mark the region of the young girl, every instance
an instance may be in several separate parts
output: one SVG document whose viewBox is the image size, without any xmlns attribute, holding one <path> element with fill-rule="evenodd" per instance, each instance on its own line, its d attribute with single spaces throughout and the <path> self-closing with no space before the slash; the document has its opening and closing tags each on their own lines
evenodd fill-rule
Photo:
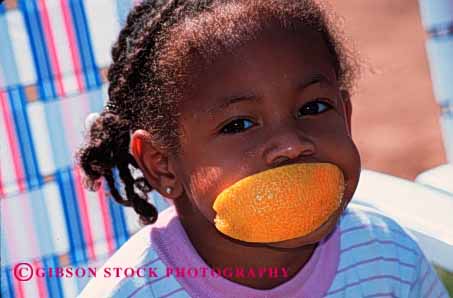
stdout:
<svg viewBox="0 0 453 298">
<path fill-rule="evenodd" d="M 312 0 L 168 0 L 164 1 L 145 1 L 132 11 L 112 51 L 113 63 L 109 71 L 109 100 L 105 109 L 91 126 L 87 143 L 78 153 L 78 159 L 85 172 L 88 186 L 96 190 L 101 177 L 105 177 L 115 201 L 135 209 L 143 223 L 149 224 L 132 237 L 104 266 L 78 297 L 311 297 L 447 297 L 446 291 L 413 238 L 392 220 L 369 210 L 346 208 L 356 189 L 360 174 L 360 157 L 351 137 L 351 104 L 349 97 L 356 67 L 324 10 Z M 155 207 L 147 201 L 147 193 L 154 189 L 172 202 L 170 207 L 158 215 Z M 125 189 L 125 197 L 117 190 L 112 169 L 117 168 Z M 132 175 L 133 168 L 140 169 L 144 177 Z"/>
</svg>

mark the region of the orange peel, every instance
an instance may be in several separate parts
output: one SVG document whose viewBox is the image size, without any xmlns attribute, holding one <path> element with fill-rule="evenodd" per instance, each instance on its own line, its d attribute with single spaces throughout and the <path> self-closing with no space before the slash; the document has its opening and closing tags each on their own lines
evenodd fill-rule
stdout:
<svg viewBox="0 0 453 298">
<path fill-rule="evenodd" d="M 241 179 L 220 193 L 213 204 L 213 209 L 217 212 L 214 222 L 217 229 L 224 234 L 235 239 L 250 242 L 270 243 L 292 239 L 308 235 L 322 225 L 340 207 L 344 189 L 344 177 L 342 172 L 336 165 L 329 163 L 299 163 L 270 169 Z"/>
</svg>

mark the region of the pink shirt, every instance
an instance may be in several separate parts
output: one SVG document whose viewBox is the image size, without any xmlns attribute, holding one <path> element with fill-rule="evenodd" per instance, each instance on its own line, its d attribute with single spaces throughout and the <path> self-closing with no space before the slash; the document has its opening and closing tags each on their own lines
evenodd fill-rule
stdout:
<svg viewBox="0 0 453 298">
<path fill-rule="evenodd" d="M 294 297 L 322 297 L 329 288 L 334 278 L 339 258 L 340 233 L 338 228 L 331 235 L 319 244 L 309 262 L 290 280 L 270 290 L 260 290 L 244 286 L 222 277 L 206 274 L 206 277 L 188 277 L 184 278 L 176 277 L 177 281 L 183 286 L 185 291 L 192 297 L 225 297 L 223 293 L 228 293 L 229 297 L 265 297 L 269 298 Z M 169 267 L 192 267 L 197 268 L 209 266 L 199 255 L 191 243 L 177 216 L 174 208 L 169 208 L 159 215 L 158 221 L 153 227 L 151 234 L 151 242 L 162 261 Z"/>
</svg>

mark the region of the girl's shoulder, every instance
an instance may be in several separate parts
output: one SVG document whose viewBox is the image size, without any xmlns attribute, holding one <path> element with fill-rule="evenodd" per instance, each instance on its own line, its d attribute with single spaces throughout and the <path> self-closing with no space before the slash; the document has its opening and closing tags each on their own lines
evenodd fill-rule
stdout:
<svg viewBox="0 0 453 298">
<path fill-rule="evenodd" d="M 135 276 L 138 269 L 155 257 L 155 252 L 151 249 L 150 231 L 151 233 L 152 226 L 145 226 L 128 239 L 104 264 L 101 268 L 97 268 L 96 272 L 96 276 L 91 278 L 88 283 L 78 297 L 79 298 L 92 297 L 121 297 L 114 294 L 124 286 L 124 283 L 133 272 Z"/>
<path fill-rule="evenodd" d="M 351 204 L 345 211 L 340 221 L 339 227 L 340 231 L 339 260 L 336 275 L 327 295 L 329 297 L 361 297 L 377 295 L 381 293 L 389 293 L 398 297 L 410 297 L 411 290 L 419 275 L 419 263 L 424 257 L 414 237 L 404 228 L 394 220 L 374 209 Z"/>
<path fill-rule="evenodd" d="M 88 283 L 77 298 L 86 298 L 97 297 L 101 298 L 146 297 L 151 298 L 160 296 L 159 290 L 148 285 L 155 284 L 162 280 L 165 274 L 166 268 L 155 249 L 151 236 L 154 230 L 161 228 L 170 220 L 176 216 L 174 208 L 168 208 L 159 214 L 158 221 L 154 224 L 143 227 L 128 239 L 104 264 L 101 268 L 97 268 L 96 276 L 91 278 Z M 158 287 L 165 291 L 174 286 L 172 278 L 165 278 L 165 283 L 164 287 Z"/>
<path fill-rule="evenodd" d="M 366 248 L 377 248 L 385 250 L 391 250 L 396 251 L 400 249 L 412 254 L 416 260 L 422 253 L 414 235 L 395 220 L 376 209 L 355 204 L 351 204 L 345 211 L 340 220 L 341 242 L 341 247 L 342 251 L 352 250 L 355 248 L 365 247 Z"/>
<path fill-rule="evenodd" d="M 415 237 L 395 220 L 372 208 L 351 204 L 344 213 L 339 224 L 340 235 L 339 260 L 335 277 L 325 297 L 375 297 L 384 295 L 394 297 L 447 297 L 446 291 L 419 245 Z"/>
</svg>

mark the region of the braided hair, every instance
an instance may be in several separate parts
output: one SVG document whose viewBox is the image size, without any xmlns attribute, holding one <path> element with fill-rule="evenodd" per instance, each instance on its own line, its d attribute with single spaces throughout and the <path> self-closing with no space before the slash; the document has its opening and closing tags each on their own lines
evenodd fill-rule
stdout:
<svg viewBox="0 0 453 298">
<path fill-rule="evenodd" d="M 178 125 L 178 104 L 191 84 L 190 68 L 201 61 L 207 65 L 224 52 L 231 51 L 246 41 L 253 38 L 268 26 L 277 24 L 288 30 L 296 30 L 301 26 L 307 26 L 321 33 L 331 54 L 338 79 L 343 89 L 351 89 L 358 66 L 323 7 L 312 0 L 145 0 L 128 13 L 127 21 L 111 51 L 113 62 L 109 68 L 107 77 L 109 82 L 108 95 L 108 103 L 88 131 L 84 145 L 76 152 L 76 158 L 85 175 L 85 186 L 91 190 L 96 190 L 100 184 L 100 178 L 104 177 L 115 201 L 123 205 L 132 207 L 139 215 L 142 224 L 151 224 L 157 220 L 157 210 L 148 200 L 147 194 L 154 189 L 143 176 L 134 177 L 133 172 L 140 169 L 129 150 L 131 132 L 137 129 L 145 129 L 150 132 L 153 141 L 170 154 L 178 154 L 180 147 L 179 141 L 182 134 Z M 121 194 L 115 180 L 114 169 L 118 171 L 120 180 L 124 184 L 125 196 Z"/>
</svg>

